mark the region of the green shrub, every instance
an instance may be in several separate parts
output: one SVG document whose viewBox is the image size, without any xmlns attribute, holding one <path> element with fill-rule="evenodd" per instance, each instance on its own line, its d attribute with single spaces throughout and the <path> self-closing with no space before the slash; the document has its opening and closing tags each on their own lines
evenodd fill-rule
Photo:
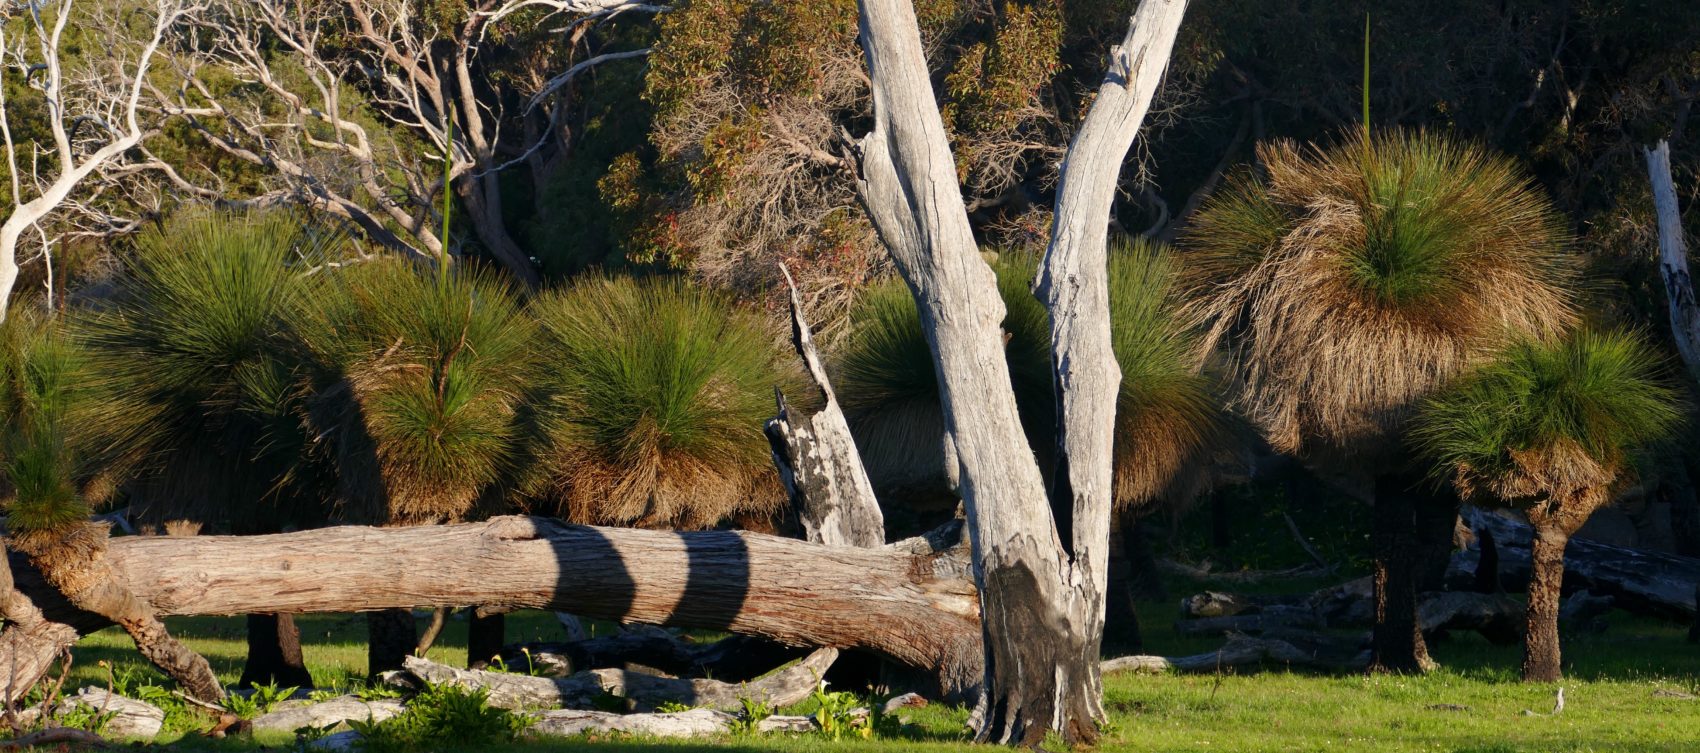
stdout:
<svg viewBox="0 0 1700 753">
<path fill-rule="evenodd" d="M 542 383 L 547 397 L 540 410 L 546 457 L 540 495 L 568 520 L 585 523 L 705 528 L 731 516 L 769 515 L 783 499 L 761 426 L 773 413 L 773 387 L 785 367 L 771 334 L 755 313 L 738 308 L 725 298 L 672 279 L 645 280 L 599 278 L 540 296 L 530 307 L 542 330 L 540 345 L 550 366 Z"/>
<path fill-rule="evenodd" d="M 421 750 L 457 750 L 481 748 L 511 743 L 529 726 L 530 718 L 488 705 L 488 691 L 484 689 L 468 690 L 453 685 L 432 685 L 409 701 L 401 714 L 377 723 L 351 721 L 350 726 L 360 734 L 359 747 L 368 753 L 410 753 Z"/>
</svg>

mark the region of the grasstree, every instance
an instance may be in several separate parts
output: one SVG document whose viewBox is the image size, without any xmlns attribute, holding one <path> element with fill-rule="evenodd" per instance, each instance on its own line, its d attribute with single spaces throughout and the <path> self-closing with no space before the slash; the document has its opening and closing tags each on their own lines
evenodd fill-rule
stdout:
<svg viewBox="0 0 1700 753">
<path fill-rule="evenodd" d="M 116 436 L 107 431 L 107 420 L 132 406 L 104 401 L 91 384 L 94 380 L 88 354 L 51 320 L 19 310 L 7 320 L 0 335 L 0 415 L 4 425 L 0 456 L 9 547 L 24 554 L 50 585 L 75 607 L 117 623 L 132 637 L 142 654 L 181 684 L 186 691 L 203 700 L 222 700 L 224 691 L 206 660 L 172 637 L 154 610 L 128 589 L 107 557 L 108 526 L 89 521 L 91 502 L 99 502 L 114 491 L 108 474 L 114 466 L 104 457 Z M 52 639 L 53 625 L 33 606 L 11 598 L 9 566 L 5 616 L 8 631 L 25 643 Z"/>
<path fill-rule="evenodd" d="M 701 529 L 735 518 L 755 523 L 772 517 L 784 500 L 760 426 L 771 413 L 774 376 L 786 362 L 774 348 L 774 338 L 757 314 L 736 306 L 724 296 L 694 288 L 676 279 L 591 278 L 564 290 L 544 293 L 529 308 L 540 325 L 542 359 L 552 366 L 540 382 L 538 459 L 531 484 L 539 506 L 575 523 Z"/>
<path fill-rule="evenodd" d="M 333 472 L 336 520 L 385 525 L 414 525 L 451 522 L 498 513 L 524 462 L 525 400 L 538 368 L 533 349 L 535 329 L 509 286 L 488 272 L 458 266 L 451 271 L 428 271 L 401 259 L 387 257 L 324 273 L 311 306 L 296 327 L 312 373 L 305 422 L 315 440 L 310 451 Z M 393 610 L 368 616 L 373 635 L 369 665 L 372 673 L 396 668 L 419 643 L 409 610 Z M 474 624 L 481 646 L 470 658 L 481 661 L 490 643 L 500 646 L 501 620 L 492 619 Z"/>
<path fill-rule="evenodd" d="M 1134 513 L 1159 497 L 1178 504 L 1202 486 L 1200 473 L 1209 463 L 1197 462 L 1228 439 L 1214 378 L 1204 370 L 1198 331 L 1185 321 L 1178 286 L 1178 259 L 1165 247 L 1142 239 L 1115 242 L 1108 255 L 1109 312 L 1114 351 L 1122 376 L 1116 403 L 1114 495 L 1118 511 Z M 850 315 L 850 329 L 835 361 L 836 377 L 849 420 L 878 489 L 907 503 L 937 497 L 955 500 L 946 480 L 945 433 L 938 383 L 916 305 L 899 280 L 870 287 Z M 1049 325 L 1043 305 L 1031 295 L 1036 256 L 1004 251 L 991 262 L 1006 311 L 1001 327 L 1007 335 L 1005 354 L 1024 431 L 1046 466 L 1055 440 L 1056 418 L 1049 359 Z"/>
<path fill-rule="evenodd" d="M 111 305 L 80 316 L 78 322 L 98 366 L 96 384 L 109 395 L 135 404 L 107 419 L 132 453 L 142 458 L 127 486 L 133 516 L 155 530 L 175 521 L 191 521 L 204 533 L 259 534 L 323 524 L 326 516 L 323 476 L 303 464 L 307 438 L 301 424 L 300 363 L 286 334 L 312 291 L 304 271 L 332 260 L 340 247 L 340 235 L 287 212 L 231 214 L 190 211 L 179 215 L 161 230 L 141 234 L 116 283 Z M 251 615 L 249 661 L 242 683 L 312 684 L 295 641 L 289 615 Z"/>
<path fill-rule="evenodd" d="M 1238 178 L 1203 207 L 1186 237 L 1184 263 L 1197 313 L 1233 359 L 1240 406 L 1277 451 L 1296 454 L 1312 463 L 1374 478 L 1376 616 L 1374 662 L 1381 668 L 1414 672 L 1432 665 L 1415 622 L 1417 565 L 1425 558 L 1415 531 L 1453 513 L 1439 501 L 1424 498 L 1399 442 L 1411 411 L 1423 397 L 1475 364 L 1509 336 L 1552 337 L 1577 319 L 1571 298 L 1575 275 L 1562 224 L 1544 197 L 1510 161 L 1434 134 L 1395 131 L 1368 137 L 1360 132 L 1327 149 L 1306 149 L 1280 142 L 1259 147 L 1265 176 Z"/>
<path fill-rule="evenodd" d="M 1552 682 L 1561 678 L 1558 614 L 1566 543 L 1597 509 L 1610 503 L 1617 485 L 1633 471 L 1630 452 L 1663 437 L 1682 420 L 1679 392 L 1664 381 L 1660 359 L 1644 344 L 1631 336 L 1582 330 L 1554 340 L 1520 340 L 1497 354 L 1496 358 L 1425 403 L 1413 433 L 1417 446 L 1436 463 L 1435 473 L 1449 480 L 1467 500 L 1493 507 L 1507 507 L 1524 511 L 1534 529 L 1523 677 L 1527 681 Z"/>
</svg>

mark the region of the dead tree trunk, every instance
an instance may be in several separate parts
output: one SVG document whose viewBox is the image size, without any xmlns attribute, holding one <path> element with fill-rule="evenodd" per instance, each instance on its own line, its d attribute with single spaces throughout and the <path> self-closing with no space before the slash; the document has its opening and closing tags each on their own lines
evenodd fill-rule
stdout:
<svg viewBox="0 0 1700 753">
<path fill-rule="evenodd" d="M 859 196 L 915 297 L 935 367 L 968 519 L 984 627 L 986 680 L 977 739 L 1034 746 L 1052 729 L 1072 742 L 1092 742 L 1101 716 L 1098 654 L 1102 631 L 1108 542 L 1110 466 L 1114 401 L 1120 376 L 1110 346 L 1105 256 L 1109 211 L 1123 158 L 1162 79 L 1186 1 L 1144 0 L 1065 160 L 1052 239 L 1039 276 L 1037 293 L 1050 307 L 1059 417 L 1058 464 L 1049 490 L 1022 431 L 1005 361 L 1000 323 L 1005 313 L 990 269 L 981 257 L 968 222 L 947 137 L 930 81 L 913 6 L 903 0 L 860 0 L 860 34 L 874 99 L 873 130 L 859 142 Z"/>
<path fill-rule="evenodd" d="M 1686 246 L 1677 197 L 1671 173 L 1669 143 L 1661 139 L 1655 147 L 1644 151 L 1653 193 L 1659 233 L 1660 270 L 1665 284 L 1673 340 L 1683 361 L 1693 376 L 1700 379 L 1700 306 L 1696 303 L 1694 285 L 1689 273 Z"/>
<path fill-rule="evenodd" d="M 539 518 L 499 517 L 486 522 L 445 526 L 380 528 L 341 527 L 263 536 L 125 537 L 111 540 L 106 554 L 114 581 L 159 615 L 243 614 L 268 610 L 297 613 L 366 611 L 478 603 L 518 609 L 569 610 L 591 618 L 722 630 L 765 637 L 791 645 L 864 649 L 954 680 L 954 693 L 970 692 L 978 683 L 979 634 L 977 601 L 965 557 L 946 540 L 914 539 L 875 549 L 837 548 L 741 531 L 673 532 L 571 526 Z M 19 667 L 12 681 L 14 699 L 43 675 L 54 656 L 80 634 L 104 626 L 103 620 L 76 609 L 20 556 L 10 561 L 18 582 L 6 614 L 43 613 L 34 632 L 15 631 L 24 620 L 0 633 L 0 667 Z"/>
</svg>

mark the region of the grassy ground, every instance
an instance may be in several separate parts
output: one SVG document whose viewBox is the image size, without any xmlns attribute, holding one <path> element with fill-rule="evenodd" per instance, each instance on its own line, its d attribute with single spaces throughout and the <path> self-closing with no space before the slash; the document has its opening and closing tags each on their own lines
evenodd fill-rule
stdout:
<svg viewBox="0 0 1700 753">
<path fill-rule="evenodd" d="M 1567 709 L 1559 716 L 1526 716 L 1522 710 L 1549 711 L 1555 687 L 1517 683 L 1518 648 L 1490 646 L 1471 634 L 1441 643 L 1434 648 L 1445 669 L 1424 677 L 1327 676 L 1273 669 L 1261 673 L 1212 676 L 1117 676 L 1108 678 L 1106 700 L 1113 722 L 1102 748 L 1117 751 L 1342 751 L 1479 753 L 1700 752 L 1700 702 L 1654 696 L 1656 690 L 1700 691 L 1700 648 L 1684 642 L 1681 627 L 1619 615 L 1604 633 L 1566 635 Z M 586 750 L 619 752 L 663 746 L 674 751 L 950 750 L 962 748 L 963 709 L 935 707 L 903 712 L 909 724 L 900 734 L 880 739 L 834 742 L 815 737 L 732 738 L 684 743 L 643 740 L 555 740 L 522 744 L 522 748 L 544 752 Z M 364 621 L 356 615 L 301 617 L 305 656 L 320 687 L 350 687 L 364 681 Z M 174 631 L 208 657 L 222 677 L 233 682 L 240 669 L 245 647 L 240 618 L 173 619 Z M 78 646 L 68 687 L 107 682 L 103 660 L 139 676 L 151 676 L 123 634 L 110 629 L 88 637 Z M 1146 630 L 1151 652 L 1173 654 L 1209 651 L 1215 641 L 1177 638 L 1168 624 L 1173 604 L 1145 604 Z M 556 638 L 560 632 L 549 615 L 522 612 L 509 617 L 510 640 Z M 213 741 L 191 735 L 173 743 L 184 748 L 230 750 L 289 745 L 286 734 L 257 739 Z M 452 619 L 430 658 L 447 663 L 464 663 L 466 622 Z"/>
</svg>

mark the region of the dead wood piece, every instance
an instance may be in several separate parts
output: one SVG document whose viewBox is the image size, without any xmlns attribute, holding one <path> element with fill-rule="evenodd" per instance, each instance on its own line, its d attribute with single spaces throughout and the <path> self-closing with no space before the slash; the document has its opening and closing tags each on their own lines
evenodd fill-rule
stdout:
<svg viewBox="0 0 1700 753">
<path fill-rule="evenodd" d="M 55 714 L 64 714 L 78 707 L 86 707 L 102 715 L 110 715 L 100 729 L 107 738 L 150 740 L 159 733 L 165 718 L 165 712 L 152 704 L 118 695 L 97 687 L 88 686 L 60 701 L 55 710 Z"/>
<path fill-rule="evenodd" d="M 1565 599 L 1560 609 L 1559 618 L 1561 622 L 1570 625 L 1589 625 L 1615 608 L 1615 598 L 1608 595 L 1599 595 L 1585 590 L 1576 593 Z"/>
<path fill-rule="evenodd" d="M 281 704 L 274 710 L 253 719 L 252 724 L 254 729 L 290 732 L 303 727 L 312 727 L 321 729 L 338 727 L 349 721 L 380 722 L 397 715 L 403 710 L 402 702 L 395 699 L 381 699 L 365 701 L 351 695 L 346 695 L 316 703 L 288 701 Z"/>
<path fill-rule="evenodd" d="M 9 740 L 0 740 L 0 750 L 29 750 L 52 745 L 83 745 L 102 748 L 111 747 L 107 741 L 96 734 L 83 730 L 60 727 L 53 727 L 28 734 Z"/>
<path fill-rule="evenodd" d="M 1136 656 L 1122 657 L 1105 661 L 1101 666 L 1102 672 L 1130 671 L 1148 673 L 1176 672 L 1189 673 L 1217 672 L 1226 669 L 1260 665 L 1267 662 L 1288 666 L 1306 666 L 1330 669 L 1360 669 L 1367 664 L 1367 655 L 1355 642 L 1348 646 L 1333 638 L 1318 634 L 1302 637 L 1297 634 L 1284 634 L 1277 637 L 1266 636 L 1259 638 L 1235 635 L 1218 651 L 1182 657 Z"/>
<path fill-rule="evenodd" d="M 1207 561 L 1198 566 L 1167 559 L 1157 559 L 1157 566 L 1163 573 L 1199 580 L 1206 580 L 1226 583 L 1249 584 L 1276 579 L 1287 579 L 1325 576 L 1331 572 L 1333 568 L 1316 565 L 1308 565 L 1278 570 L 1215 571 L 1211 563 Z"/>
<path fill-rule="evenodd" d="M 811 693 L 839 653 L 833 649 L 819 649 L 800 662 L 752 682 L 736 684 L 716 680 L 667 678 L 634 671 L 612 669 L 590 670 L 559 679 L 479 670 L 462 670 L 415 657 L 406 659 L 405 669 L 427 683 L 486 689 L 492 706 L 516 710 L 545 708 L 566 709 L 594 709 L 598 700 L 610 696 L 627 699 L 635 710 L 647 711 L 669 702 L 723 710 L 740 709 L 742 699 L 762 700 L 776 707 L 798 703 Z"/>
<path fill-rule="evenodd" d="M 1519 642 L 1521 638 L 1525 607 L 1507 596 L 1469 592 L 1438 592 L 1421 595 L 1418 609 L 1418 626 L 1425 634 L 1453 630 L 1474 630 L 1496 645 L 1510 645 Z"/>
<path fill-rule="evenodd" d="M 1630 612 L 1689 623 L 1700 613 L 1696 608 L 1697 588 L 1700 584 L 1700 559 L 1647 550 L 1609 545 L 1578 538 L 1570 538 L 1564 552 L 1566 590 L 1583 589 L 1596 595 L 1613 597 L 1616 607 Z M 1471 507 L 1464 507 L 1464 519 L 1478 532 L 1490 531 L 1495 541 L 1502 575 L 1509 586 L 1520 588 L 1529 581 L 1533 528 L 1519 520 Z"/>
<path fill-rule="evenodd" d="M 1700 700 L 1700 696 L 1691 693 L 1662 688 L 1653 691 L 1652 696 L 1660 698 L 1665 698 L 1677 700 Z"/>
<path fill-rule="evenodd" d="M 1252 614 L 1240 614 L 1231 616 L 1211 617 L 1178 621 L 1175 625 L 1177 633 L 1187 636 L 1224 635 L 1231 633 L 1260 633 L 1277 628 L 1299 628 L 1320 629 L 1325 627 L 1325 622 L 1316 612 L 1306 607 L 1279 605 L 1271 605 Z"/>
<path fill-rule="evenodd" d="M 1305 595 L 1287 596 L 1248 595 L 1214 591 L 1206 591 L 1181 600 L 1181 613 L 1183 618 L 1200 618 L 1229 617 L 1242 614 L 1255 614 L 1270 606 L 1295 606 L 1305 604 L 1309 597 Z"/>
<path fill-rule="evenodd" d="M 691 737 L 721 734 L 731 731 L 738 717 L 726 712 L 700 708 L 680 712 L 627 714 L 582 710 L 558 710 L 544 712 L 528 730 L 530 736 L 568 736 L 599 732 L 631 734 L 658 737 Z M 763 733 L 784 732 L 801 733 L 815 730 L 813 719 L 805 716 L 771 716 L 757 722 L 756 730 Z"/>
</svg>

